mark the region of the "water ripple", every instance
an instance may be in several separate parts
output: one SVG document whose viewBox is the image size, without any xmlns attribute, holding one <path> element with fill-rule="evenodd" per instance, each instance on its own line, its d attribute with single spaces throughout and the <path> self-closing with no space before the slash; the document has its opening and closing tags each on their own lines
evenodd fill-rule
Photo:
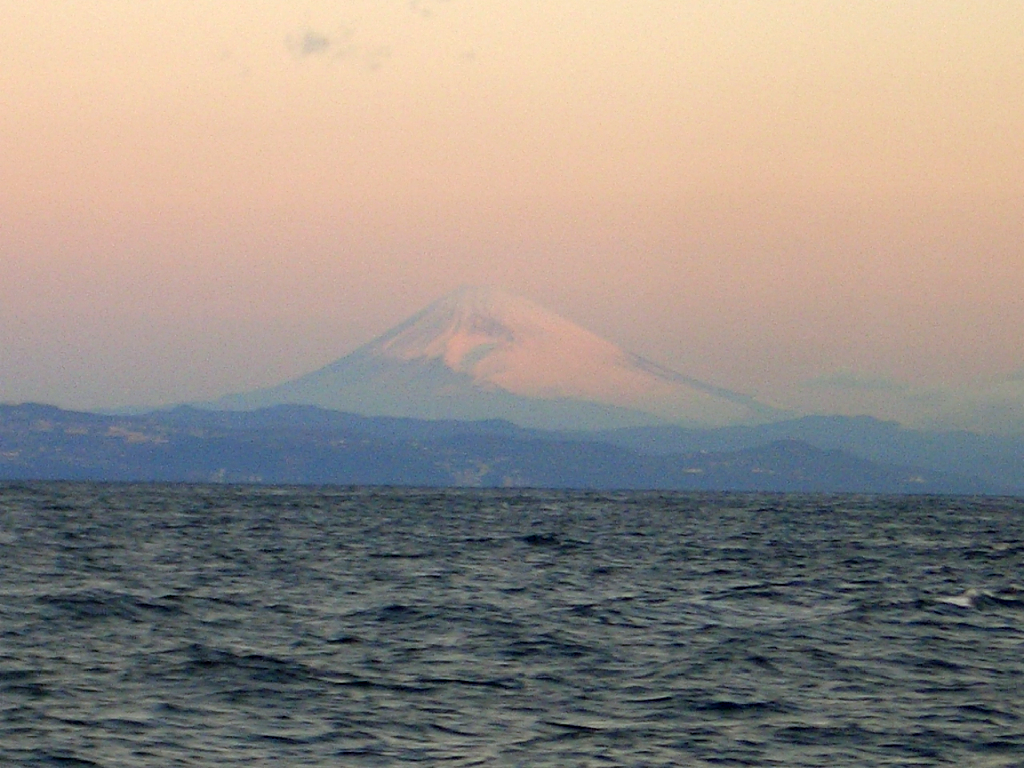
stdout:
<svg viewBox="0 0 1024 768">
<path fill-rule="evenodd" d="M 0 487 L 0 753 L 3 764 L 35 766 L 429 765 L 472 766 L 618 766 L 1024 765 L 1024 711 L 1018 685 L 1024 677 L 1024 503 L 1014 499 L 736 494 L 588 493 L 21 483 Z"/>
</svg>

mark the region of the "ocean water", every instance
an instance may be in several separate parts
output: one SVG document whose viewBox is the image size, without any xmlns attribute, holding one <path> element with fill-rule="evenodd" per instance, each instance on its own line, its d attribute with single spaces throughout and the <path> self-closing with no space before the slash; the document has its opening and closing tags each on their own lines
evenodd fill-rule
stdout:
<svg viewBox="0 0 1024 768">
<path fill-rule="evenodd" d="M 0 765 L 29 766 L 1024 766 L 1024 500 L 972 498 L 116 485 L 50 483 L 0 486 Z"/>
</svg>

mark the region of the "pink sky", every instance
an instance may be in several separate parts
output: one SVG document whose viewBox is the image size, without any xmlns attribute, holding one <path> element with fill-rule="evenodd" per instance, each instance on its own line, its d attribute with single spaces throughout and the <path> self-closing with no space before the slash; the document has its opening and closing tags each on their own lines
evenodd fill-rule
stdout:
<svg viewBox="0 0 1024 768">
<path fill-rule="evenodd" d="M 864 412 L 910 422 L 993 427 L 1024 416 L 1024 7 L 1020 2 L 678 2 L 517 2 L 345 0 L 326 2 L 44 0 L 0 3 L 0 398 L 95 408 L 180 402 L 278 382 L 335 360 L 458 284 L 485 283 L 520 292 L 623 346 L 692 376 L 798 410 Z"/>
</svg>

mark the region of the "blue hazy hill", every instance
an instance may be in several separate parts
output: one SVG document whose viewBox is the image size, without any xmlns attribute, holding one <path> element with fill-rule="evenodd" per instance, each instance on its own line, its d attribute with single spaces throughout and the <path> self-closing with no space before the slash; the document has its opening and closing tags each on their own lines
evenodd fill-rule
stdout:
<svg viewBox="0 0 1024 768">
<path fill-rule="evenodd" d="M 901 430 L 885 423 L 859 419 L 812 419 L 745 429 L 690 430 L 663 428 L 613 430 L 601 433 L 552 431 L 519 427 L 501 420 L 465 421 L 362 416 L 308 406 L 280 406 L 252 411 L 213 411 L 184 407 L 132 416 L 115 416 L 62 410 L 51 405 L 0 405 L 0 480 L 67 479 L 108 481 L 229 482 L 519 487 L 921 493 L 1024 493 L 1020 464 L 1015 462 L 1024 442 L 955 433 L 940 435 Z M 944 466 L 977 450 L 980 444 L 992 458 L 985 475 Z M 883 461 L 874 456 L 900 451 L 897 461 Z"/>
</svg>

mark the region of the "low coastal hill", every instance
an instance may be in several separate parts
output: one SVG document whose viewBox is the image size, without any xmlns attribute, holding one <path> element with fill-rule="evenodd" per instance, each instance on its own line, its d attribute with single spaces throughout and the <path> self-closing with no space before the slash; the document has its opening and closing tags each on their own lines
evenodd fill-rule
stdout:
<svg viewBox="0 0 1024 768">
<path fill-rule="evenodd" d="M 563 432 L 524 428 L 502 421 L 463 421 L 361 416 L 309 406 L 279 406 L 251 411 L 211 411 L 185 407 L 130 416 L 68 411 L 44 404 L 0 405 L 0 480 L 62 480 L 526 487 L 620 489 L 812 492 L 943 493 L 1023 493 L 1024 478 L 1009 471 L 998 477 L 983 477 L 920 463 L 880 461 L 835 443 L 825 444 L 810 431 L 800 439 L 784 432 L 744 433 L 743 441 L 725 429 L 687 432 L 613 430 L 606 432 Z M 1020 444 L 1002 446 L 1001 463 L 1013 467 L 1013 452 Z M 977 448 L 969 439 L 963 449 Z"/>
</svg>

